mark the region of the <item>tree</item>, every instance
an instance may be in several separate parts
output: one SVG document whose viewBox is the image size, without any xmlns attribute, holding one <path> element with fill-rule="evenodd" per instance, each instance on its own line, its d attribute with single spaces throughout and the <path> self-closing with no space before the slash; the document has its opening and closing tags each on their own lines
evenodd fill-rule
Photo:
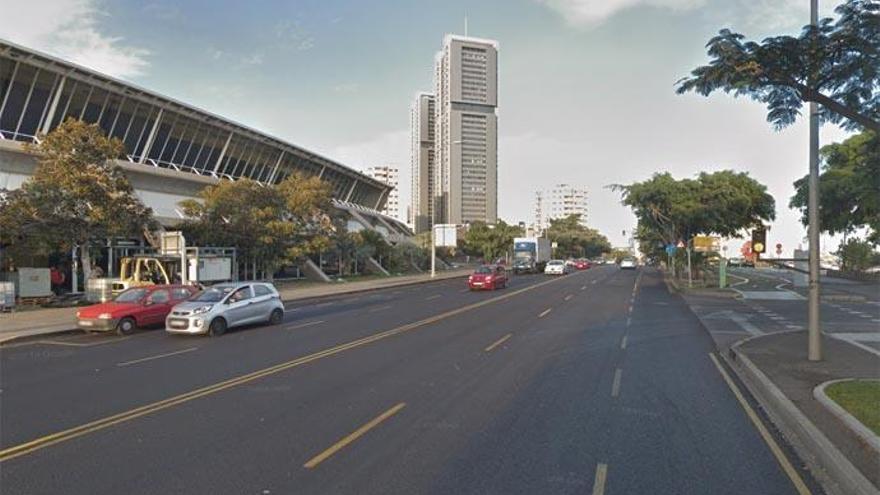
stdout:
<svg viewBox="0 0 880 495">
<path fill-rule="evenodd" d="M 660 244 L 676 244 L 680 241 L 687 241 L 697 235 L 717 235 L 727 237 L 739 237 L 743 230 L 775 218 L 775 200 L 766 191 L 766 187 L 743 173 L 726 170 L 712 173 L 700 173 L 696 179 L 674 179 L 669 173 L 655 174 L 651 179 L 627 185 L 613 185 L 613 189 L 622 193 L 622 204 L 632 207 L 638 221 L 637 238 L 642 242 L 658 248 Z"/>
<path fill-rule="evenodd" d="M 297 172 L 290 175 L 276 186 L 285 204 L 285 219 L 292 223 L 291 235 L 287 240 L 287 259 L 298 260 L 308 255 L 324 251 L 332 247 L 335 233 L 346 229 L 343 212 L 332 207 L 332 190 L 329 184 L 316 176 L 310 176 Z"/>
<path fill-rule="evenodd" d="M 18 190 L 11 192 L 0 206 L 0 243 L 44 253 L 80 247 L 83 270 L 86 279 L 90 276 L 92 261 L 89 247 L 96 243 L 103 243 L 107 238 L 139 236 L 155 226 L 151 209 L 142 204 L 122 170 L 113 160 L 123 155 L 123 146 L 120 140 L 107 138 L 97 125 L 69 119 L 45 136 L 36 144 L 26 144 L 26 150 L 37 155 L 38 163 L 33 176 Z"/>
<path fill-rule="evenodd" d="M 867 131 L 850 137 L 841 143 L 830 144 L 822 148 L 823 170 L 819 180 L 820 200 L 819 217 L 822 230 L 831 234 L 842 233 L 850 233 L 862 228 L 868 228 L 868 240 L 876 245 L 880 243 L 880 134 Z M 807 225 L 808 178 L 804 177 L 794 183 L 796 192 L 790 201 L 790 207 L 802 211 L 802 224 Z"/>
<path fill-rule="evenodd" d="M 464 251 L 471 255 L 478 256 L 490 261 L 503 256 L 513 247 L 513 238 L 523 234 L 521 227 L 508 224 L 501 220 L 493 225 L 478 221 L 469 225 L 463 240 Z"/>
<path fill-rule="evenodd" d="M 573 214 L 561 219 L 551 219 L 545 234 L 550 241 L 558 243 L 555 252 L 557 257 L 585 257 L 592 258 L 611 251 L 611 245 L 607 238 L 596 230 L 587 227 L 581 224 L 580 215 Z"/>
<path fill-rule="evenodd" d="M 799 36 L 778 36 L 766 38 L 760 43 L 745 40 L 744 35 L 724 29 L 707 43 L 710 64 L 693 69 L 690 76 L 678 81 L 678 94 L 694 91 L 705 96 L 717 90 L 749 97 L 766 104 L 768 109 L 767 120 L 779 129 L 794 123 L 805 101 L 820 104 L 821 120 L 840 124 L 849 129 L 861 127 L 880 132 L 880 19 L 880 3 L 876 0 L 849 0 L 836 8 L 837 19 L 824 18 L 816 26 L 806 25 Z"/>
</svg>

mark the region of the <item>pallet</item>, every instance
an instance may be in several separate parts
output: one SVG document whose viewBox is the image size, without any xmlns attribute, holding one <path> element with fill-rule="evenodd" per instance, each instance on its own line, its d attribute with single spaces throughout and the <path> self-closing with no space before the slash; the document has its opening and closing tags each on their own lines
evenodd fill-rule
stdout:
<svg viewBox="0 0 880 495">
<path fill-rule="evenodd" d="M 50 303 L 53 299 L 54 296 L 48 296 L 46 297 L 37 297 L 19 298 L 16 304 L 23 306 L 39 306 Z"/>
</svg>

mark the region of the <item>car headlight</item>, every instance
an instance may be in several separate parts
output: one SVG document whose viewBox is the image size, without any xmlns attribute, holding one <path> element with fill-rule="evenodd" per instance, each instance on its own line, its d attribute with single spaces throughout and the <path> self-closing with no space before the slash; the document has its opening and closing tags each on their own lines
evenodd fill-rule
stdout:
<svg viewBox="0 0 880 495">
<path fill-rule="evenodd" d="M 205 306 L 198 307 L 193 310 L 191 314 L 195 315 L 199 314 L 203 314 L 209 312 L 213 307 L 213 305 L 203 305 Z"/>
<path fill-rule="evenodd" d="M 100 319 L 110 319 L 112 318 L 112 314 L 108 313 L 100 313 L 97 318 Z"/>
</svg>

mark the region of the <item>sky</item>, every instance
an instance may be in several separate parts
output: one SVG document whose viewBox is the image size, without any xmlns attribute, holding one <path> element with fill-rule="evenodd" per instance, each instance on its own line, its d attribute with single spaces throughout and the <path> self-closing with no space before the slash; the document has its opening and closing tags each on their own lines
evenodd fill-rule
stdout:
<svg viewBox="0 0 880 495">
<path fill-rule="evenodd" d="M 401 168 L 401 208 L 408 204 L 410 175 L 409 106 L 416 92 L 432 89 L 432 61 L 446 33 L 464 34 L 465 18 L 469 35 L 499 40 L 499 214 L 507 222 L 531 221 L 534 192 L 561 182 L 586 186 L 589 192 L 589 224 L 607 235 L 614 245 L 622 245 L 636 223 L 633 215 L 607 186 L 643 180 L 665 170 L 680 178 L 720 169 L 745 171 L 764 184 L 776 199 L 777 218 L 768 235 L 769 244 L 783 243 L 785 256 L 805 240 L 799 214 L 788 207 L 793 181 L 807 173 L 808 133 L 805 119 L 780 132 L 770 128 L 762 104 L 720 93 L 709 97 L 674 94 L 675 82 L 706 61 L 705 42 L 725 26 L 757 39 L 776 34 L 795 34 L 809 19 L 809 0 L 557 0 L 413 1 L 254 0 L 246 3 L 215 0 L 166 1 L 102 0 L 0 0 L 0 37 L 65 58 L 232 119 L 362 170 L 372 165 L 393 164 Z M 822 144 L 843 140 L 848 134 L 828 124 L 821 129 Z M 823 0 L 819 15 L 831 15 L 834 4 Z M 824 249 L 834 249 L 837 239 L 823 236 Z"/>
</svg>

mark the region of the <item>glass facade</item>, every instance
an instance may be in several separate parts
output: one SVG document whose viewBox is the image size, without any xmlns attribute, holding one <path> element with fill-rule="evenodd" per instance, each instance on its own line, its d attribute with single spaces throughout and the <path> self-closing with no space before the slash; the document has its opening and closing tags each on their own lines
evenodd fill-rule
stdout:
<svg viewBox="0 0 880 495">
<path fill-rule="evenodd" d="M 320 176 L 330 184 L 335 198 L 370 208 L 380 208 L 386 187 L 339 164 L 273 138 L 174 101 L 27 50 L 0 42 L 0 140 L 32 141 L 70 117 L 98 124 L 108 135 L 123 141 L 126 154 L 121 159 L 134 163 L 229 179 L 248 178 L 267 184 L 279 182 L 294 172 Z"/>
</svg>

